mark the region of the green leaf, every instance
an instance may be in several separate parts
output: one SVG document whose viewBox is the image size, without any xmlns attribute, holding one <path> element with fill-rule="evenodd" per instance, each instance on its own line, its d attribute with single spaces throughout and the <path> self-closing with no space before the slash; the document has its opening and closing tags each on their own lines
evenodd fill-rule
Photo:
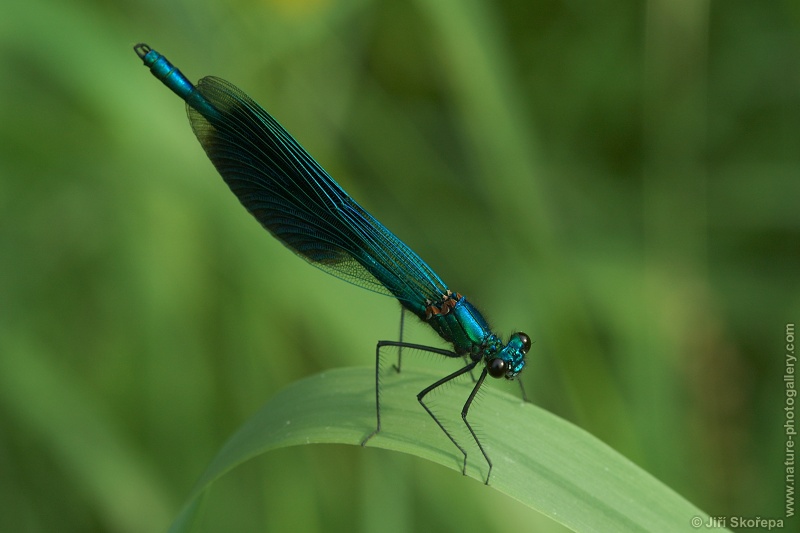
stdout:
<svg viewBox="0 0 800 533">
<path fill-rule="evenodd" d="M 689 530 L 693 519 L 706 521 L 708 516 L 646 472 L 582 429 L 491 385 L 484 386 L 469 415 L 470 422 L 477 427 L 494 465 L 489 488 L 502 492 L 575 531 L 670 531 Z M 223 447 L 203 474 L 170 532 L 186 531 L 191 521 L 208 486 L 232 468 L 260 454 L 276 448 L 318 443 L 359 444 L 375 425 L 374 369 L 358 367 L 329 371 L 296 382 L 276 395 L 242 426 Z M 416 402 L 416 394 L 440 376 L 426 370 L 404 370 L 400 375 L 390 374 L 381 379 L 383 431 L 368 442 L 370 446 L 403 452 L 432 461 L 461 472 L 462 456 Z M 455 431 L 456 438 L 467 448 L 469 456 L 468 476 L 484 481 L 487 465 L 465 431 L 463 438 Z M 461 404 L 456 404 L 448 428 L 455 429 Z M 444 417 L 450 412 L 434 397 L 433 402 Z M 460 384 L 452 388 L 461 393 Z"/>
</svg>

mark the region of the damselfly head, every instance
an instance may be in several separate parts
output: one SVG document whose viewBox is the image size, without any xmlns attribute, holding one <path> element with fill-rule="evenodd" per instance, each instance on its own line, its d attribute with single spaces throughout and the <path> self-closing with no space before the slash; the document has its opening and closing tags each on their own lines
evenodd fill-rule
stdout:
<svg viewBox="0 0 800 533">
<path fill-rule="evenodd" d="M 496 357 L 487 362 L 488 371 L 491 376 L 497 378 L 504 377 L 507 379 L 513 379 L 521 372 L 525 365 L 525 357 L 531 346 L 531 341 L 528 335 L 521 332 L 513 333 L 508 342 L 504 348 L 498 352 Z"/>
</svg>

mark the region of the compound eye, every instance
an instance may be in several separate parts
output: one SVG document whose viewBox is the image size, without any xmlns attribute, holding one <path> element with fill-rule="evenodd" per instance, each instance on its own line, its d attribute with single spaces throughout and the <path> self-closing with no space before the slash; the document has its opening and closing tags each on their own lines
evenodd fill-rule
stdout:
<svg viewBox="0 0 800 533">
<path fill-rule="evenodd" d="M 527 354 L 531 346 L 531 341 L 530 337 L 526 334 L 521 332 L 516 333 L 523 345 L 521 350 L 523 354 Z"/>
<path fill-rule="evenodd" d="M 506 373 L 507 368 L 507 364 L 504 360 L 499 358 L 495 358 L 489 363 L 488 370 L 489 373 L 492 377 L 497 378 L 503 377 Z"/>
</svg>

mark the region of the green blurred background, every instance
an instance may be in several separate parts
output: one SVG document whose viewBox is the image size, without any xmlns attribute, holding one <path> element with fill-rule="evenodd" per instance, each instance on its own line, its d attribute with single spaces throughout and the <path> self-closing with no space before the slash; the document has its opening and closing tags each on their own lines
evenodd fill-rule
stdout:
<svg viewBox="0 0 800 533">
<path fill-rule="evenodd" d="M 712 515 L 779 517 L 783 515 L 784 327 L 800 319 L 800 213 L 800 3 L 789 1 L 544 2 L 469 0 L 244 0 L 116 1 L 10 0 L 0 10 L 0 531 L 137 532 L 165 530 L 203 469 L 229 435 L 276 391 L 299 378 L 334 367 L 371 364 L 376 340 L 397 338 L 398 305 L 391 300 L 353 287 L 304 264 L 265 233 L 240 207 L 205 157 L 189 128 L 182 103 L 144 69 L 131 47 L 142 40 L 169 57 L 193 80 L 212 73 L 234 82 L 273 113 L 351 194 L 431 264 L 449 285 L 476 301 L 503 335 L 522 328 L 535 340 L 524 381 L 534 402 L 588 430 Z M 560 531 L 560 526 L 471 479 L 419 459 L 355 446 L 310 446 L 269 453 L 226 476 L 212 492 L 199 531 Z M 441 345 L 424 326 L 413 325 L 405 338 Z M 502 446 L 502 435 L 490 435 L 489 446 Z"/>
</svg>

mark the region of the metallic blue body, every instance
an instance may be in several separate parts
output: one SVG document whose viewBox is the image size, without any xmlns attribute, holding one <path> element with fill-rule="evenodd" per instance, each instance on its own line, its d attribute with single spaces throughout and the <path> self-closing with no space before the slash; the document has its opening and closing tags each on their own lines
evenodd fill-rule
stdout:
<svg viewBox="0 0 800 533">
<path fill-rule="evenodd" d="M 488 341 L 492 335 L 488 325 L 483 317 L 476 308 L 469 303 L 465 297 L 461 297 L 448 314 L 431 318 L 429 321 L 442 337 L 451 340 L 457 352 L 471 352 L 477 347 Z"/>
<path fill-rule="evenodd" d="M 524 334 L 513 334 L 506 345 L 495 335 L 479 311 L 460 295 L 452 293 L 441 279 L 418 255 L 350 197 L 274 118 L 238 88 L 219 78 L 205 77 L 195 86 L 163 56 L 144 43 L 133 48 L 154 75 L 185 101 L 192 128 L 204 150 L 232 191 L 244 206 L 274 237 L 311 264 L 358 286 L 397 298 L 402 305 L 428 324 L 444 339 L 452 344 L 456 355 L 489 364 L 496 359 L 503 360 L 502 376 L 511 379 L 523 369 L 529 341 Z"/>
<path fill-rule="evenodd" d="M 176 94 L 184 100 L 192 107 L 209 117 L 216 117 L 216 111 L 202 96 L 188 79 L 162 55 L 143 44 L 138 44 L 134 49 L 155 77 L 161 81 Z"/>
</svg>

